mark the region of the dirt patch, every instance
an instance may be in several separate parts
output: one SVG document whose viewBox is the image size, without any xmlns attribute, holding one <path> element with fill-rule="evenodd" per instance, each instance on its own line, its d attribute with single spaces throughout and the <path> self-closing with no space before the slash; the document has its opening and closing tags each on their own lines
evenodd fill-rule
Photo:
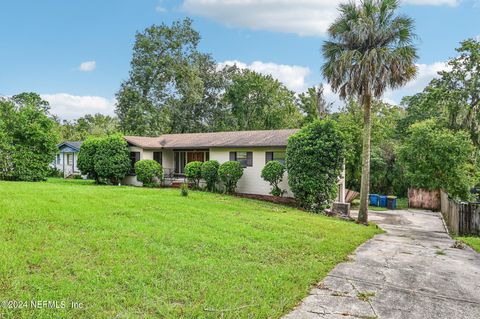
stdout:
<svg viewBox="0 0 480 319">
<path fill-rule="evenodd" d="M 260 200 L 289 206 L 298 208 L 298 204 L 294 198 L 288 197 L 281 197 L 268 195 L 248 194 L 238 193 L 233 194 L 238 197 L 245 198 Z"/>
</svg>

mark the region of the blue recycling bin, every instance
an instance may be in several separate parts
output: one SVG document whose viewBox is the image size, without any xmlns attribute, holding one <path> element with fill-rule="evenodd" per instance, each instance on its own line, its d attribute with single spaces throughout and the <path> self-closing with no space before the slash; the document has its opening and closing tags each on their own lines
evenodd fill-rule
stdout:
<svg viewBox="0 0 480 319">
<path fill-rule="evenodd" d="M 379 195 L 377 194 L 369 194 L 369 205 L 372 206 L 378 206 L 379 204 Z"/>
<path fill-rule="evenodd" d="M 379 198 L 379 206 L 382 207 L 387 207 L 387 196 L 383 195 L 380 195 Z"/>
</svg>

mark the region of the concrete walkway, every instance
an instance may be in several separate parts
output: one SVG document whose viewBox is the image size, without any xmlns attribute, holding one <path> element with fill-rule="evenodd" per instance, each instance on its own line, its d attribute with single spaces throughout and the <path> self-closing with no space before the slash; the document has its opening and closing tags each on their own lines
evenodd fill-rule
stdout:
<svg viewBox="0 0 480 319">
<path fill-rule="evenodd" d="M 287 319 L 309 318 L 414 318 L 429 319 L 456 318 L 475 319 L 480 317 L 480 255 L 467 246 L 463 249 L 453 248 L 454 242 L 446 233 L 439 213 L 409 210 L 371 213 L 369 218 L 387 232 L 377 236 L 358 248 L 350 261 L 340 264 L 315 288 L 311 292 L 294 311 L 283 318 Z"/>
</svg>

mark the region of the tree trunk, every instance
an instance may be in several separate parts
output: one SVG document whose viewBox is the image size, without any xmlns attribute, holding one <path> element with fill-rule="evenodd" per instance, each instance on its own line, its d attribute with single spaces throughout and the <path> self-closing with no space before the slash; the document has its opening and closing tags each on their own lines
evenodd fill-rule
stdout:
<svg viewBox="0 0 480 319">
<path fill-rule="evenodd" d="M 363 138 L 362 161 L 362 175 L 361 180 L 360 201 L 360 205 L 358 217 L 358 223 L 368 224 L 368 200 L 370 180 L 370 159 L 371 147 L 370 143 L 371 137 L 371 94 L 367 94 L 362 97 L 362 102 L 364 109 L 364 123 Z"/>
</svg>

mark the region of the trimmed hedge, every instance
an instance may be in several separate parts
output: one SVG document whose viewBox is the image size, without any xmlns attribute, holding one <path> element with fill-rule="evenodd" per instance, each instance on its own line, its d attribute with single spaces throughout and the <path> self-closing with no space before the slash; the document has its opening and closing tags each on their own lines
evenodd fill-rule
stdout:
<svg viewBox="0 0 480 319">
<path fill-rule="evenodd" d="M 163 178 L 163 168 L 157 161 L 153 160 L 141 160 L 136 162 L 134 167 L 136 176 L 139 181 L 143 183 L 144 186 L 149 187 L 153 187 L 158 186 L 158 181 Z"/>
<path fill-rule="evenodd" d="M 329 120 L 319 120 L 311 123 L 289 138 L 286 153 L 286 160 L 288 175 L 288 183 L 295 197 L 302 207 L 315 212 L 321 212 L 332 203 L 336 196 L 338 179 L 341 173 L 345 154 L 345 143 L 344 138 L 339 129 L 336 122 Z"/>
<path fill-rule="evenodd" d="M 101 139 L 97 148 L 95 155 L 95 161 L 94 168 L 99 178 L 107 179 L 111 184 L 116 185 L 129 173 L 131 165 L 127 143 L 123 137 L 118 135 L 114 135 Z"/>
<path fill-rule="evenodd" d="M 218 172 L 220 165 L 218 161 L 214 160 L 210 160 L 203 163 L 201 169 L 201 174 L 207 185 L 207 190 L 214 192 L 216 187 L 216 183 L 218 182 Z"/>
<path fill-rule="evenodd" d="M 89 178 L 94 179 L 97 184 L 100 182 L 98 175 L 95 169 L 95 156 L 98 147 L 102 139 L 90 137 L 82 143 L 78 156 L 77 165 L 83 175 L 88 175 Z"/>
<path fill-rule="evenodd" d="M 231 193 L 235 192 L 236 187 L 239 180 L 243 174 L 243 168 L 239 162 L 233 161 L 228 161 L 220 165 L 218 172 L 218 174 L 225 187 L 225 193 Z"/>
<path fill-rule="evenodd" d="M 269 161 L 263 168 L 260 176 L 272 186 L 271 194 L 275 196 L 282 196 L 285 191 L 280 189 L 278 185 L 282 180 L 286 169 L 284 165 L 277 161 Z"/>
<path fill-rule="evenodd" d="M 194 184 L 194 188 L 198 189 L 199 187 L 200 181 L 202 177 L 202 165 L 203 163 L 199 161 L 194 161 L 186 164 L 185 169 L 185 175 L 188 179 L 188 180 L 193 182 Z"/>
</svg>

